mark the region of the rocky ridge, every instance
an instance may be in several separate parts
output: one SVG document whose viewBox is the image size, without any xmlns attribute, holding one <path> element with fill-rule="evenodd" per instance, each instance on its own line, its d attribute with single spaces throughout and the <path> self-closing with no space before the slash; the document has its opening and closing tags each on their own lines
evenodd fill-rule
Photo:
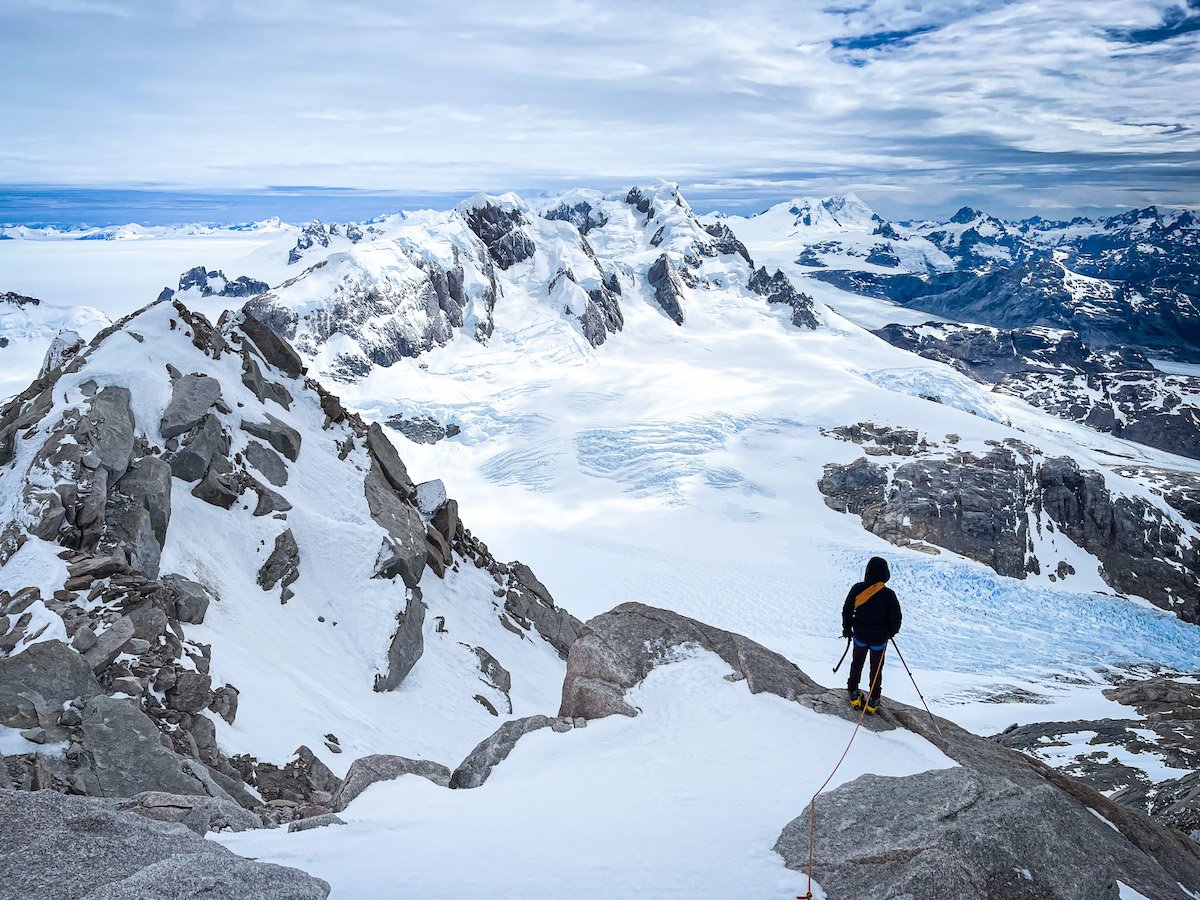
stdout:
<svg viewBox="0 0 1200 900">
<path fill-rule="evenodd" d="M 285 606 L 312 573 L 306 555 L 312 548 L 288 521 L 305 472 L 316 466 L 356 481 L 367 524 L 358 539 L 380 585 L 392 585 L 400 610 L 376 689 L 395 690 L 426 650 L 408 623 L 422 619 L 422 580 L 456 579 L 464 566 L 483 571 L 492 587 L 474 600 L 491 610 L 493 649 L 513 639 L 527 646 L 543 641 L 563 657 L 579 626 L 524 564 L 499 562 L 464 524 L 439 482 L 415 485 L 382 427 L 365 423 L 313 380 L 292 348 L 248 311 L 225 315 L 216 326 L 178 302 L 159 301 L 107 329 L 62 367 L 51 369 L 0 410 L 0 499 L 4 516 L 0 561 L 39 558 L 62 573 L 52 592 L 36 585 L 0 593 L 0 725 L 21 730 L 30 750 L 0 759 L 4 785 L 106 798 L 132 798 L 149 792 L 185 799 L 138 803 L 134 812 L 227 825 L 236 818 L 220 811 L 244 807 L 255 824 L 268 824 L 328 814 L 342 781 L 305 745 L 283 766 L 243 754 L 227 756 L 217 744 L 218 723 L 238 720 L 240 690 L 217 675 L 212 646 L 188 636 L 222 605 L 262 602 L 173 571 L 173 547 L 204 539 L 174 521 L 181 503 L 189 523 L 198 515 L 216 515 L 226 529 L 262 520 L 274 540 L 258 557 L 257 587 Z M 493 705 L 489 697 L 509 698 L 505 668 L 480 646 L 452 645 L 479 669 L 478 684 L 464 683 L 465 703 Z M 124 371 L 120 363 L 139 347 L 153 347 L 162 370 Z M 342 752 L 336 735 L 328 734 L 320 745 L 331 754 Z"/>
<path fill-rule="evenodd" d="M 1073 550 L 1081 548 L 1096 559 L 1102 579 L 1116 591 L 1140 596 L 1190 622 L 1200 623 L 1200 543 L 1193 528 L 1167 504 L 1156 504 L 1137 494 L 1112 489 L 1103 472 L 1083 469 L 1071 457 L 1049 457 L 1017 440 L 990 441 L 984 452 L 966 452 L 931 442 L 912 431 L 877 427 L 868 422 L 834 429 L 833 434 L 864 447 L 865 455 L 848 464 L 827 464 L 818 486 L 830 508 L 861 517 L 864 528 L 896 545 L 933 552 L 941 547 L 987 565 L 1002 575 L 1021 579 L 1044 572 L 1051 581 L 1065 581 L 1075 574 Z M 1062 546 L 1055 545 L 1058 534 L 1067 539 Z"/>
</svg>

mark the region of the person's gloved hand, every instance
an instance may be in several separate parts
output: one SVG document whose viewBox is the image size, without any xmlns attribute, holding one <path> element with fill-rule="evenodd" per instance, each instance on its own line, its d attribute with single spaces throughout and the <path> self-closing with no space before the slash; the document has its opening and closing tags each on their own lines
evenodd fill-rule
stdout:
<svg viewBox="0 0 1200 900">
<path fill-rule="evenodd" d="M 852 635 L 851 629 L 845 628 L 842 633 L 842 638 L 846 639 L 850 639 Z"/>
</svg>

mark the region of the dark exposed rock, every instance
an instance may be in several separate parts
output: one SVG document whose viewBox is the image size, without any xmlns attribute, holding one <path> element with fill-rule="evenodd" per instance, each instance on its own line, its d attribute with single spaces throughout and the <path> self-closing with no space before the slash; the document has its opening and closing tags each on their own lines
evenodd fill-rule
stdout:
<svg viewBox="0 0 1200 900">
<path fill-rule="evenodd" d="M 435 762 L 392 755 L 379 754 L 359 758 L 352 763 L 340 788 L 334 795 L 332 802 L 334 811 L 342 811 L 369 787 L 378 782 L 392 780 L 407 775 L 416 775 L 425 778 L 442 787 L 449 787 L 451 774 L 447 767 Z"/>
<path fill-rule="evenodd" d="M 211 699 L 211 676 L 200 672 L 181 671 L 176 674 L 175 682 L 172 688 L 166 692 L 166 701 L 168 706 L 182 712 L 195 713 L 207 708 Z"/>
<path fill-rule="evenodd" d="M 221 474 L 214 468 L 210 468 L 203 479 L 194 487 L 191 493 L 199 499 L 212 505 L 226 509 L 230 509 L 240 496 L 241 487 L 233 477 Z"/>
<path fill-rule="evenodd" d="M 1115 494 L 1107 488 L 1102 473 L 1082 470 L 1067 456 L 1038 461 L 1032 449 L 1013 441 L 982 454 L 957 453 L 947 457 L 929 455 L 895 465 L 876 465 L 863 458 L 848 465 L 828 464 L 819 486 L 830 508 L 861 515 L 865 529 L 899 546 L 941 547 L 984 563 L 1002 575 L 1021 578 L 1055 561 L 1034 556 L 1027 510 L 1032 510 L 1035 528 L 1057 529 L 1100 561 L 1103 579 L 1116 590 L 1141 596 L 1189 621 L 1200 621 L 1200 546 L 1157 507 L 1142 497 Z"/>
<path fill-rule="evenodd" d="M 217 296 L 238 298 L 252 296 L 268 291 L 269 285 L 263 282 L 244 275 L 231 280 L 220 270 L 207 270 L 202 265 L 191 269 L 181 275 L 178 284 L 178 290 L 182 292 L 193 288 L 197 289 L 202 297 Z"/>
<path fill-rule="evenodd" d="M 814 309 L 812 296 L 799 291 L 781 270 L 777 269 L 774 275 L 768 276 L 766 268 L 762 267 L 754 272 L 748 284 L 750 290 L 764 297 L 768 303 L 786 305 L 792 309 L 792 321 L 795 326 L 815 330 L 819 325 Z"/>
<path fill-rule="evenodd" d="M 559 716 L 595 719 L 614 714 L 633 716 L 638 712 L 625 701 L 625 692 L 640 682 L 653 668 L 672 659 L 672 654 L 685 646 L 695 646 L 715 653 L 743 677 L 751 693 L 769 692 L 823 711 L 850 716 L 852 712 L 843 701 L 829 700 L 826 690 L 811 680 L 792 663 L 743 636 L 718 629 L 673 612 L 636 603 L 625 603 L 587 622 L 570 648 Z"/>
<path fill-rule="evenodd" d="M 1005 776 L 1005 771 L 964 766 L 897 778 L 865 775 L 816 799 L 816 838 L 813 849 L 813 875 L 830 896 L 918 896 L 932 900 L 963 900 L 1002 897 L 1014 900 L 1118 900 L 1116 877 L 1151 898 L 1181 897 L 1176 876 L 1150 858 L 1082 804 L 1049 783 L 1031 784 Z M 809 816 L 805 812 L 785 828 L 774 848 L 792 869 L 804 869 L 808 861 Z M 1193 858 L 1191 869 L 1200 875 L 1200 860 Z"/>
<path fill-rule="evenodd" d="M 163 746 L 158 728 L 132 701 L 97 695 L 88 701 L 83 711 L 80 740 L 86 763 L 74 776 L 77 786 L 90 796 L 130 797 L 147 790 L 189 795 L 202 794 L 227 801 L 233 800 L 202 763 L 181 756 Z"/>
<path fill-rule="evenodd" d="M 256 437 L 266 441 L 276 450 L 292 461 L 296 461 L 300 451 L 301 437 L 298 431 L 267 412 L 266 416 L 266 423 L 259 423 L 242 420 L 240 425 L 241 429 Z"/>
<path fill-rule="evenodd" d="M 480 787 L 488 778 L 495 767 L 505 760 L 515 747 L 519 739 L 530 732 L 550 727 L 555 724 L 565 725 L 569 731 L 572 721 L 568 718 L 553 718 L 542 715 L 535 715 L 505 722 L 490 736 L 476 746 L 451 775 L 449 785 L 452 789 L 468 789 Z"/>
<path fill-rule="evenodd" d="M 345 825 L 344 820 L 332 813 L 326 813 L 290 822 L 288 825 L 288 833 L 312 830 L 318 828 L 334 825 Z"/>
<path fill-rule="evenodd" d="M 451 423 L 444 426 L 436 420 L 428 416 L 416 416 L 409 418 L 397 415 L 388 418 L 388 424 L 400 432 L 407 438 L 415 443 L 426 444 L 434 444 L 444 439 L 456 436 L 462 432 L 458 425 Z"/>
<path fill-rule="evenodd" d="M 229 449 L 229 437 L 225 432 L 220 420 L 216 415 L 209 413 L 191 433 L 181 447 L 168 458 L 173 475 L 186 482 L 195 482 L 204 477 L 214 459 L 227 457 Z"/>
<path fill-rule="evenodd" d="M 376 565 L 376 577 L 392 578 L 399 575 L 410 589 L 419 584 L 427 557 L 425 527 L 416 511 L 393 487 L 385 475 L 383 468 L 377 459 L 373 459 L 371 468 L 364 480 L 364 490 L 371 516 L 386 532 Z"/>
<path fill-rule="evenodd" d="M 401 458 L 380 424 L 376 422 L 370 425 L 366 433 L 368 454 L 379 464 L 380 470 L 389 484 L 404 497 L 410 498 L 415 496 L 416 489 Z"/>
<path fill-rule="evenodd" d="M 282 768 L 266 763 L 258 763 L 253 770 L 253 781 L 263 798 L 269 800 L 286 800 L 296 802 L 308 802 L 317 791 L 326 794 L 328 800 L 341 789 L 342 781 L 306 746 L 301 746 L 297 750 L 293 759 Z"/>
<path fill-rule="evenodd" d="M 248 305 L 240 311 L 240 329 L 246 334 L 261 353 L 265 361 L 291 378 L 299 377 L 307 371 L 296 351 L 271 328 L 254 315 Z"/>
<path fill-rule="evenodd" d="M 533 256 L 536 247 L 522 228 L 526 220 L 519 209 L 505 209 L 490 203 L 485 204 L 466 211 L 464 217 L 469 227 L 483 242 L 499 268 L 505 270 Z"/>
<path fill-rule="evenodd" d="M 561 203 L 543 213 L 545 219 L 566 221 L 574 224 L 581 234 L 585 235 L 594 228 L 600 228 L 607 224 L 608 220 L 603 211 L 584 200 L 573 204 Z"/>
<path fill-rule="evenodd" d="M 647 280 L 655 292 L 655 300 L 665 313 L 678 325 L 682 325 L 684 320 L 684 312 L 682 304 L 684 293 L 683 284 L 674 266 L 664 253 L 656 261 L 647 272 Z"/>
<path fill-rule="evenodd" d="M 261 401 L 271 400 L 289 411 L 293 399 L 290 393 L 281 385 L 265 378 L 257 361 L 247 352 L 243 357 L 243 370 L 242 381 L 255 395 Z"/>
<path fill-rule="evenodd" d="M 123 495 L 146 511 L 156 541 L 160 549 L 164 546 L 171 513 L 171 467 L 164 461 L 152 456 L 145 456 L 135 462 L 115 485 L 115 491 Z"/>
<path fill-rule="evenodd" d="M 95 644 L 82 655 L 95 672 L 101 672 L 111 664 L 134 636 L 135 629 L 133 623 L 129 617 L 123 615 L 97 635 Z"/>
<path fill-rule="evenodd" d="M 388 650 L 388 670 L 386 674 L 375 675 L 374 691 L 383 692 L 395 690 L 409 673 L 423 654 L 424 646 L 422 626 L 425 618 L 426 608 L 418 588 L 412 588 L 409 594 L 404 612 L 397 615 L 397 629 L 391 639 Z"/>
<path fill-rule="evenodd" d="M 1200 379 L 1158 372 L 1139 350 L 1122 346 L 1093 352 L 1075 333 L 1039 327 L 996 329 L 982 326 L 932 323 L 917 327 L 891 325 L 874 332 L 898 347 L 953 366 L 981 382 L 993 384 L 995 391 L 1015 396 L 1052 414 L 1130 440 L 1196 459 L 1200 452 Z"/>
<path fill-rule="evenodd" d="M 280 599 L 285 602 L 293 596 L 290 586 L 299 578 L 300 551 L 290 528 L 279 534 L 276 538 L 273 550 L 258 572 L 257 583 L 266 591 L 279 584 L 281 589 Z"/>
<path fill-rule="evenodd" d="M 286 465 L 274 451 L 255 441 L 249 441 L 244 452 L 247 462 L 257 470 L 272 484 L 276 486 L 282 486 L 286 484 L 288 479 L 288 470 Z"/>
<path fill-rule="evenodd" d="M 92 398 L 89 409 L 76 429 L 75 438 L 83 447 L 85 453 L 94 453 L 107 473 L 110 481 L 116 481 L 128 468 L 132 455 L 135 420 L 130 406 L 130 391 L 124 387 L 107 386 Z"/>
<path fill-rule="evenodd" d="M 211 832 L 231 831 L 238 832 L 262 827 L 262 820 L 255 814 L 231 802 L 203 795 L 180 795 L 154 791 L 146 791 L 118 803 L 115 807 L 123 812 L 132 813 L 154 821 L 180 824 L 201 836 Z"/>
<path fill-rule="evenodd" d="M 200 422 L 214 404 L 218 403 L 222 397 L 220 383 L 217 379 L 201 374 L 188 374 L 176 379 L 172 386 L 172 396 L 160 422 L 160 434 L 166 440 L 192 430 Z"/>
<path fill-rule="evenodd" d="M 65 704 L 76 698 L 87 700 L 104 692 L 93 674 L 92 667 L 78 654 L 59 641 L 41 641 L 30 646 L 16 656 L 0 657 L 0 723 L 11 728 L 29 728 L 41 725 L 54 725 Z"/>
<path fill-rule="evenodd" d="M 7 851 L 0 860 L 0 895 L 7 900 L 54 897 L 58 900 L 128 900 L 135 897 L 150 900 L 234 900 L 251 896 L 263 900 L 323 900 L 329 896 L 329 885 L 296 869 L 247 860 L 179 825 L 157 822 L 136 813 L 116 810 L 104 800 L 66 796 L 48 791 L 34 793 L 5 791 L 0 799 L 6 814 L 0 818 L 0 843 Z"/>
</svg>

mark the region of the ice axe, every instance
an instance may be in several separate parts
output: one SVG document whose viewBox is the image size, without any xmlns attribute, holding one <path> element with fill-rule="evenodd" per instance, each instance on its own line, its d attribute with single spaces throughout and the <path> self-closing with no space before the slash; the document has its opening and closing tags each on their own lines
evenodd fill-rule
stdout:
<svg viewBox="0 0 1200 900">
<path fill-rule="evenodd" d="M 837 673 L 845 659 L 849 651 L 851 643 L 851 639 L 847 638 L 846 648 L 841 657 L 837 665 L 832 669 L 833 673 Z"/>
</svg>

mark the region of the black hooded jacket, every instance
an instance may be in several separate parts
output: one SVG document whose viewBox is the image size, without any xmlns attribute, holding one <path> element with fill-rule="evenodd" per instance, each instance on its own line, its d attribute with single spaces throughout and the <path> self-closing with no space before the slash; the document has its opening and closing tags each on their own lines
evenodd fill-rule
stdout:
<svg viewBox="0 0 1200 900">
<path fill-rule="evenodd" d="M 855 600 L 858 595 L 875 584 L 887 582 L 891 576 L 887 561 L 880 557 L 872 557 L 867 565 L 864 580 L 851 588 L 843 607 L 843 632 L 850 631 L 860 642 L 873 646 L 884 644 L 900 631 L 902 619 L 901 607 L 895 593 L 889 588 L 885 587 L 878 591 L 868 600 L 856 609 Z"/>
</svg>

